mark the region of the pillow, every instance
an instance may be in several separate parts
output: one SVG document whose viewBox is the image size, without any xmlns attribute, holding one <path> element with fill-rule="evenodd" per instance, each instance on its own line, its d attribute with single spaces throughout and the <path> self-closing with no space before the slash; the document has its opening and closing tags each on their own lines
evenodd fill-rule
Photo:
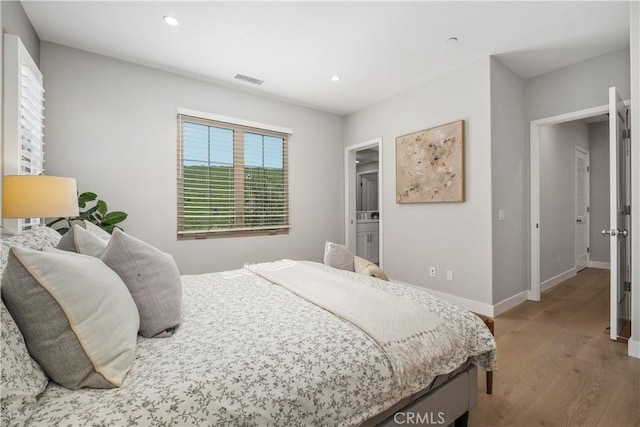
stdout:
<svg viewBox="0 0 640 427">
<path fill-rule="evenodd" d="M 0 425 L 7 426 L 23 425 L 32 414 L 37 404 L 37 396 L 47 387 L 48 379 L 40 366 L 30 357 L 22 335 L 3 302 L 1 303 L 0 314 L 0 319 L 2 343 L 0 348 L 1 366 L 0 403 L 1 411 Z"/>
<path fill-rule="evenodd" d="M 78 254 L 41 251 L 14 247 L 10 251 L 7 265 L 1 287 L 2 295 L 6 305 L 23 335 L 29 352 L 51 379 L 68 388 L 77 389 L 82 387 L 101 388 L 119 387 L 132 364 L 139 325 L 139 317 L 134 301 L 122 280 L 98 258 Z"/>
<path fill-rule="evenodd" d="M 354 253 L 349 250 L 346 246 L 327 241 L 325 245 L 324 264 L 334 268 L 343 270 L 354 271 Z"/>
<path fill-rule="evenodd" d="M 383 280 L 388 281 L 388 278 L 380 267 L 370 261 L 355 255 L 354 260 L 354 268 L 355 272 L 361 274 L 378 278 Z"/>
<path fill-rule="evenodd" d="M 115 228 L 111 239 L 102 257 L 103 262 L 117 273 L 127 286 L 137 306 L 140 317 L 140 334 L 145 337 L 167 337 L 180 325 L 181 318 L 182 283 L 177 266 L 172 256 L 162 252 L 154 247 Z"/>
<path fill-rule="evenodd" d="M 87 220 L 83 220 L 84 227 L 87 231 L 100 238 L 108 241 L 111 237 L 111 235 L 103 229 Z"/>
<path fill-rule="evenodd" d="M 59 249 L 71 252 L 75 252 L 95 256 L 99 256 L 104 250 L 111 236 L 99 227 L 86 220 L 74 223 L 67 233 L 61 239 L 59 243 L 56 247 Z M 83 246 L 83 250 L 79 250 L 79 246 Z"/>
<path fill-rule="evenodd" d="M 61 235 L 56 231 L 49 227 L 39 227 L 28 230 L 26 230 L 17 235 L 0 239 L 1 246 L 0 255 L 0 272 L 4 271 L 8 259 L 9 249 L 13 246 L 25 247 L 38 250 L 43 247 L 52 247 L 58 245 L 61 239 Z"/>
<path fill-rule="evenodd" d="M 77 253 L 98 257 L 103 254 L 110 240 L 106 240 L 87 230 L 77 224 L 73 226 L 73 235 L 74 245 Z"/>
</svg>

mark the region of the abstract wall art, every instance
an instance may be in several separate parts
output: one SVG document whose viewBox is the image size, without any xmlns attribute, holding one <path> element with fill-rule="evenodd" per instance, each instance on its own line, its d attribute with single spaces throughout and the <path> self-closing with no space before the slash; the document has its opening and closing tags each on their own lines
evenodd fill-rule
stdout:
<svg viewBox="0 0 640 427">
<path fill-rule="evenodd" d="M 464 120 L 454 122 L 423 130 L 396 138 L 396 180 L 397 204 L 414 203 L 464 202 Z"/>
</svg>

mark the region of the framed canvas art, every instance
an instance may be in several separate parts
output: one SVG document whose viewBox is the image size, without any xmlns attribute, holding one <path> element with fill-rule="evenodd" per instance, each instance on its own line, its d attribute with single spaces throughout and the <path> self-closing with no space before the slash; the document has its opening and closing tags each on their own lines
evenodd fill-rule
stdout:
<svg viewBox="0 0 640 427">
<path fill-rule="evenodd" d="M 396 138 L 396 180 L 397 204 L 414 203 L 464 202 L 464 119 L 432 128 L 423 130 Z"/>
</svg>

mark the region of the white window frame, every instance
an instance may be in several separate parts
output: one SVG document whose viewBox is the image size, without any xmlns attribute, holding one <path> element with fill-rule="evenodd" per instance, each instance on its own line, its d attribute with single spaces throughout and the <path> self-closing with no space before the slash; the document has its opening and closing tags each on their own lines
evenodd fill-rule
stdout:
<svg viewBox="0 0 640 427">
<path fill-rule="evenodd" d="M 289 136 L 293 134 L 292 130 L 288 128 L 240 119 L 183 108 L 177 108 L 177 137 L 178 142 L 177 153 L 177 236 L 178 240 L 193 239 L 203 239 L 213 237 L 235 237 L 263 235 L 287 234 L 290 227 L 290 214 L 288 168 L 288 152 Z M 181 124 L 183 120 L 187 122 L 197 123 L 209 126 L 231 129 L 234 131 L 234 166 L 238 160 L 236 152 L 236 143 L 244 144 L 244 137 L 237 137 L 235 133 L 246 132 L 279 137 L 283 137 L 284 141 L 283 151 L 284 189 L 286 221 L 284 225 L 264 226 L 245 226 L 243 222 L 243 200 L 237 199 L 238 189 L 235 190 L 236 197 L 234 203 L 237 209 L 233 226 L 222 229 L 185 230 L 184 224 L 183 171 L 183 132 Z M 234 181 L 235 185 L 242 187 L 243 183 Z M 241 153 L 244 149 L 244 145 L 239 148 Z M 237 223 L 239 217 L 242 224 Z"/>
</svg>

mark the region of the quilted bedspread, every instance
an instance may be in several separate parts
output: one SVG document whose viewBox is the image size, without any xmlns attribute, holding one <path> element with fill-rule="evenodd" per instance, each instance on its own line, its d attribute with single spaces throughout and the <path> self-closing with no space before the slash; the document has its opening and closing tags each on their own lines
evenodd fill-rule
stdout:
<svg viewBox="0 0 640 427">
<path fill-rule="evenodd" d="M 273 284 L 244 269 L 225 272 L 183 277 L 183 324 L 171 338 L 139 338 L 133 366 L 120 388 L 107 390 L 84 389 L 69 390 L 51 382 L 41 397 L 28 425 L 123 426 L 286 425 L 357 425 L 390 407 L 398 401 L 428 386 L 436 376 L 450 372 L 470 358 L 482 369 L 496 369 L 495 341 L 483 322 L 470 312 L 450 304 L 421 290 L 349 272 L 334 270 L 320 264 L 307 264 L 414 301 L 427 307 L 462 337 L 464 344 L 447 357 L 431 361 L 414 380 L 400 387 L 394 379 L 390 364 L 379 348 L 357 328 L 281 287 Z"/>
</svg>

